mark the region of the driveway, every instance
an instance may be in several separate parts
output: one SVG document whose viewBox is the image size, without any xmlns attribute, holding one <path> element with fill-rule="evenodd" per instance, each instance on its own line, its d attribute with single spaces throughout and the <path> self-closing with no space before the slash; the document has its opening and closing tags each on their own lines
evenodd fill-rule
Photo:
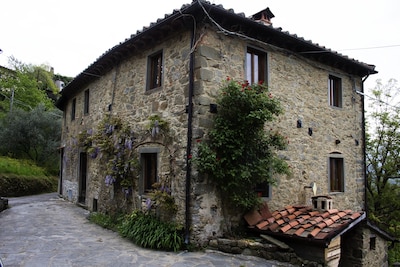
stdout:
<svg viewBox="0 0 400 267">
<path fill-rule="evenodd" d="M 18 267 L 23 266 L 36 267 L 52 266 L 50 267 L 116 266 L 157 267 L 161 266 L 178 267 L 215 267 L 219 266 L 246 267 L 265 266 L 269 267 L 276 266 L 292 266 L 286 264 L 254 257 L 239 255 L 231 255 L 213 251 L 197 252 L 177 252 L 179 253 L 156 251 L 140 248 L 129 241 L 120 237 L 117 233 L 104 229 L 97 225 L 90 223 L 87 219 L 88 211 L 62 199 L 55 193 L 15 198 L 9 198 L 9 209 L 0 213 L 0 256 L 5 267 Z"/>
</svg>

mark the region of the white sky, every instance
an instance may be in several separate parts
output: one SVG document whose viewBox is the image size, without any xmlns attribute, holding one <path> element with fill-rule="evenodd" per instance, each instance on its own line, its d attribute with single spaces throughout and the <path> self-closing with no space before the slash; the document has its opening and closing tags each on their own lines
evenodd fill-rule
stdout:
<svg viewBox="0 0 400 267">
<path fill-rule="evenodd" d="M 33 0 L 1 0 L 0 5 L 0 49 L 4 51 L 0 56 L 0 65 L 7 66 L 9 57 L 13 56 L 25 63 L 37 65 L 46 64 L 54 67 L 55 73 L 75 77 L 105 52 L 139 30 L 176 9 L 180 9 L 183 4 L 191 3 L 191 0 L 161 0 L 145 1 L 121 0 Z M 363 62 L 376 65 L 379 74 L 370 76 L 366 83 L 366 89 L 374 88 L 376 79 L 381 79 L 385 83 L 390 77 L 400 81 L 400 71 L 398 67 L 400 60 L 400 15 L 400 0 L 338 0 L 334 1 L 314 0 L 245 0 L 210 0 L 211 3 L 220 4 L 227 9 L 233 8 L 236 13 L 244 13 L 249 16 L 267 7 L 274 13 L 273 26 L 280 27 L 284 30 Z"/>
</svg>

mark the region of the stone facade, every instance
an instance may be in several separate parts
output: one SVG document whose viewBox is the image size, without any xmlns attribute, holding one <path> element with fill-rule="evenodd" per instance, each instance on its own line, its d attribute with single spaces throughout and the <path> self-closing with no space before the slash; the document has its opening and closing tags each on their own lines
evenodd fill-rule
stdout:
<svg viewBox="0 0 400 267">
<path fill-rule="evenodd" d="M 119 189 L 104 184 L 101 162 L 84 154 L 78 143 L 78 134 L 94 129 L 107 114 L 121 118 L 130 125 L 138 136 L 136 147 L 138 159 L 142 149 L 157 150 L 158 178 L 167 181 L 178 206 L 178 210 L 175 220 L 183 224 L 185 220 L 185 183 L 187 175 L 187 150 L 188 116 L 187 111 L 190 83 L 190 53 L 194 53 L 193 123 L 192 154 L 196 156 L 197 140 L 206 138 L 215 115 L 209 112 L 210 104 L 214 103 L 221 87 L 228 76 L 239 81 L 245 80 L 246 62 L 246 52 L 249 47 L 256 48 L 266 53 L 267 57 L 268 78 L 267 82 L 272 95 L 281 101 L 285 113 L 273 124 L 265 127 L 276 129 L 288 137 L 289 144 L 286 150 L 279 152 L 291 165 L 292 175 L 277 177 L 277 186 L 273 187 L 271 197 L 266 200 L 272 210 L 291 204 L 311 204 L 310 183 L 317 183 L 317 194 L 328 195 L 333 198 L 334 208 L 360 210 L 364 208 L 363 114 L 362 97 L 355 92 L 362 91 L 362 75 L 353 74 L 327 63 L 308 58 L 287 48 L 281 48 L 268 43 L 221 33 L 210 24 L 198 22 L 193 51 L 191 45 L 191 30 L 184 27 L 154 39 L 139 50 L 125 51 L 126 56 L 109 64 L 101 74 L 89 73 L 90 67 L 65 88 L 59 106 L 64 112 L 62 139 L 62 163 L 60 191 L 64 197 L 74 202 L 80 202 L 90 210 L 107 211 L 118 208 L 127 210 L 140 207 L 147 195 L 140 192 L 141 174 L 137 177 L 133 194 L 126 200 Z M 192 165 L 190 196 L 191 239 L 196 244 L 208 244 L 208 238 L 222 236 L 225 230 L 240 224 L 242 214 L 224 212 L 220 196 L 209 177 L 199 174 Z M 331 153 L 340 153 L 344 160 L 344 192 L 335 193 L 329 192 L 328 159 Z M 149 56 L 162 50 L 163 64 L 162 87 L 146 91 Z M 342 83 L 342 108 L 332 108 L 328 101 L 328 75 L 339 77 Z M 169 131 L 162 136 L 153 139 L 149 134 L 149 117 L 153 115 L 157 115 L 169 124 Z M 89 113 L 84 113 L 85 93 L 89 89 Z M 73 102 L 75 106 L 75 117 L 71 118 Z M 86 163 L 86 170 L 82 173 L 82 162 Z M 85 74 L 94 76 L 87 82 Z M 301 121 L 302 127 L 298 127 L 297 121 Z M 86 179 L 82 183 L 82 174 Z M 88 161 L 81 161 L 86 156 Z"/>
<path fill-rule="evenodd" d="M 369 227 L 363 224 L 351 231 L 345 234 L 344 239 L 342 246 L 342 254 L 340 262 L 340 266 L 352 266 L 356 267 L 365 266 L 380 266 L 384 267 L 388 266 L 388 244 L 389 246 L 388 238 L 383 236 L 378 232 Z"/>
</svg>

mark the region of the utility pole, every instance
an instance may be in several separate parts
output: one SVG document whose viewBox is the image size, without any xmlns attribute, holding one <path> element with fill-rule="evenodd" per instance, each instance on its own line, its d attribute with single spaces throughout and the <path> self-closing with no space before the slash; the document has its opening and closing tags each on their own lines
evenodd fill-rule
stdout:
<svg viewBox="0 0 400 267">
<path fill-rule="evenodd" d="M 13 88 L 11 93 L 10 104 L 10 114 L 12 112 L 14 99 L 14 88 Z"/>
</svg>

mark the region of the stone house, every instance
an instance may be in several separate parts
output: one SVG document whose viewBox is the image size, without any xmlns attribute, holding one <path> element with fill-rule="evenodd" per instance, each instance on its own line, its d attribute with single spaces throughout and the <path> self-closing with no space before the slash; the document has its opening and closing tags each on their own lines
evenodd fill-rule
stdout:
<svg viewBox="0 0 400 267">
<path fill-rule="evenodd" d="M 253 82 L 264 81 L 273 95 L 281 100 L 285 111 L 275 126 L 289 138 L 291 144 L 280 154 L 289 162 L 293 172 L 289 177 L 278 177 L 277 186 L 264 185 L 256 188 L 258 194 L 267 202 L 270 209 L 278 211 L 290 205 L 312 205 L 311 198 L 315 194 L 329 197 L 334 209 L 358 212 L 359 217 L 352 219 L 350 229 L 365 219 L 364 108 L 363 83 L 369 75 L 376 73 L 375 67 L 358 61 L 272 26 L 271 21 L 274 15 L 268 8 L 250 17 L 208 2 L 196 0 L 165 16 L 104 53 L 63 89 L 56 105 L 64 112 L 61 148 L 60 195 L 93 211 L 107 211 L 118 208 L 129 209 L 140 206 L 146 199 L 152 183 L 159 182 L 169 187 L 178 207 L 175 220 L 185 225 L 186 240 L 201 245 L 207 244 L 208 239 L 224 235 L 224 223 L 238 224 L 243 214 L 229 216 L 223 213 L 221 200 L 213 183 L 199 174 L 189 159 L 196 153 L 197 141 L 206 137 L 218 108 L 214 102 L 226 77 Z M 141 168 L 134 182 L 133 191 L 126 197 L 116 185 L 106 186 L 101 160 L 91 158 L 78 144 L 79 134 L 93 131 L 106 116 L 119 118 L 130 125 L 137 136 L 134 149 Z M 156 122 L 168 122 L 168 131 L 162 128 L 159 133 Z"/>
</svg>

